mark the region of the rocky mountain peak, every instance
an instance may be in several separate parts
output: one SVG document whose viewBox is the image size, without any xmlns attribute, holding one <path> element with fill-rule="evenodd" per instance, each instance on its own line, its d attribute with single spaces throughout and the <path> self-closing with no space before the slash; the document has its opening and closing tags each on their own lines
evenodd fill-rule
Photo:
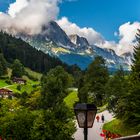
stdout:
<svg viewBox="0 0 140 140">
<path fill-rule="evenodd" d="M 89 44 L 86 38 L 78 36 L 77 34 L 72 34 L 74 35 L 70 35 L 69 37 L 72 43 L 74 43 L 77 47 L 78 48 L 83 48 L 89 46 Z"/>
<path fill-rule="evenodd" d="M 55 21 L 51 21 L 49 24 L 42 27 L 42 31 L 40 35 L 41 35 L 48 39 L 49 40 L 54 42 L 58 45 L 64 47 L 74 47 L 74 45 L 66 34 L 61 28 Z"/>
</svg>

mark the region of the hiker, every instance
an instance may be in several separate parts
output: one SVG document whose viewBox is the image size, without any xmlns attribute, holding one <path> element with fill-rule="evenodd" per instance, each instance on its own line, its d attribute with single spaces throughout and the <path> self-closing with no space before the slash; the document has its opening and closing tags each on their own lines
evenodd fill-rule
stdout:
<svg viewBox="0 0 140 140">
<path fill-rule="evenodd" d="M 103 113 L 101 117 L 102 123 L 104 123 L 104 119 L 105 121 L 104 116 Z"/>
<path fill-rule="evenodd" d="M 97 115 L 96 118 L 97 122 L 99 122 L 100 117 Z"/>
</svg>

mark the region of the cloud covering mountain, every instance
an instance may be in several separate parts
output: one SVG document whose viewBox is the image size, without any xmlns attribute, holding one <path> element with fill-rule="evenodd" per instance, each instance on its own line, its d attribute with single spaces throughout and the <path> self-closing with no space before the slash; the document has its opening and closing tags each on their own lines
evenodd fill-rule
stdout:
<svg viewBox="0 0 140 140">
<path fill-rule="evenodd" d="M 57 20 L 57 22 L 59 25 L 67 34 L 68 35 L 76 34 L 82 37 L 83 37 L 87 38 L 90 44 L 99 44 L 104 42 L 104 40 L 101 34 L 96 31 L 92 28 L 86 28 L 88 27 L 81 28 L 75 23 L 70 22 L 67 17 L 62 17 L 61 19 Z"/>
<path fill-rule="evenodd" d="M 129 52 L 133 52 L 133 47 L 135 43 L 135 36 L 138 28 L 139 30 L 140 28 L 140 23 L 138 22 L 136 22 L 132 23 L 128 22 L 124 24 L 119 27 L 119 31 L 117 32 L 115 32 L 115 36 L 119 38 L 119 42 L 118 43 L 114 41 L 109 41 L 105 40 L 103 36 L 95 30 L 92 28 L 86 28 L 88 27 L 81 28 L 75 23 L 70 22 L 67 17 L 62 17 L 62 18 L 57 21 L 57 22 L 62 29 L 69 35 L 74 34 L 78 34 L 79 36 L 87 38 L 88 42 L 93 45 L 94 44 L 101 47 L 102 48 L 108 48 L 112 49 L 119 55 Z"/>
<path fill-rule="evenodd" d="M 76 34 L 80 36 L 81 37 L 86 37 L 90 44 L 94 44 L 99 46 L 102 48 L 110 48 L 114 50 L 118 55 L 129 52 L 133 52 L 133 48 L 135 41 L 135 35 L 137 31 L 138 28 L 140 28 L 140 24 L 139 22 L 135 22 L 133 23 L 127 22 L 120 26 L 118 30 L 118 31 L 114 33 L 119 40 L 118 42 L 106 40 L 101 34 L 94 29 L 92 28 L 83 27 L 83 28 L 80 27 L 75 23 L 70 22 L 67 17 L 63 17 L 60 19 L 58 19 L 59 9 L 58 3 L 62 2 L 62 0 L 16 0 L 14 3 L 10 4 L 7 13 L 0 13 L 0 29 L 7 32 L 15 35 L 19 33 L 25 33 L 29 35 L 33 35 L 38 34 L 42 31 L 42 26 L 47 25 L 50 21 L 55 20 L 56 20 L 60 27 L 65 31 L 67 35 Z"/>
<path fill-rule="evenodd" d="M 47 24 L 51 21 L 56 19 L 59 12 L 59 8 L 57 4 L 58 2 L 58 0 L 19 0 L 15 0 L 17 1 L 9 5 L 8 13 L 0 13 L 0 29 L 5 31 L 9 33 L 16 34 L 21 32 L 29 34 L 37 34 L 41 32 L 42 26 Z"/>
</svg>

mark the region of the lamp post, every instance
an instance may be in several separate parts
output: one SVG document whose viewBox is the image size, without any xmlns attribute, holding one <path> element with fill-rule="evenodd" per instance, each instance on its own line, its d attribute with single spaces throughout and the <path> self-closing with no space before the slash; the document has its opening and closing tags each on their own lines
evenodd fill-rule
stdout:
<svg viewBox="0 0 140 140">
<path fill-rule="evenodd" d="M 75 105 L 74 110 L 76 117 L 76 118 L 78 122 L 78 124 L 80 128 L 84 128 L 84 140 L 87 140 L 88 130 L 88 128 L 92 128 L 94 121 L 97 111 L 97 107 L 93 104 L 79 103 Z"/>
</svg>

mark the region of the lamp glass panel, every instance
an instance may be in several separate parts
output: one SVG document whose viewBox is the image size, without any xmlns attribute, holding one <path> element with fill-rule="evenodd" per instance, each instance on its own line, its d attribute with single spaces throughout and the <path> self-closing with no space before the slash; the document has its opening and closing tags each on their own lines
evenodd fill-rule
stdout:
<svg viewBox="0 0 140 140">
<path fill-rule="evenodd" d="M 85 112 L 80 111 L 82 112 L 77 112 L 77 118 L 79 126 L 79 127 L 84 128 L 85 124 L 86 116 L 85 117 Z"/>
<path fill-rule="evenodd" d="M 87 127 L 90 128 L 93 126 L 94 118 L 95 120 L 96 111 L 88 111 L 87 114 Z"/>
</svg>

